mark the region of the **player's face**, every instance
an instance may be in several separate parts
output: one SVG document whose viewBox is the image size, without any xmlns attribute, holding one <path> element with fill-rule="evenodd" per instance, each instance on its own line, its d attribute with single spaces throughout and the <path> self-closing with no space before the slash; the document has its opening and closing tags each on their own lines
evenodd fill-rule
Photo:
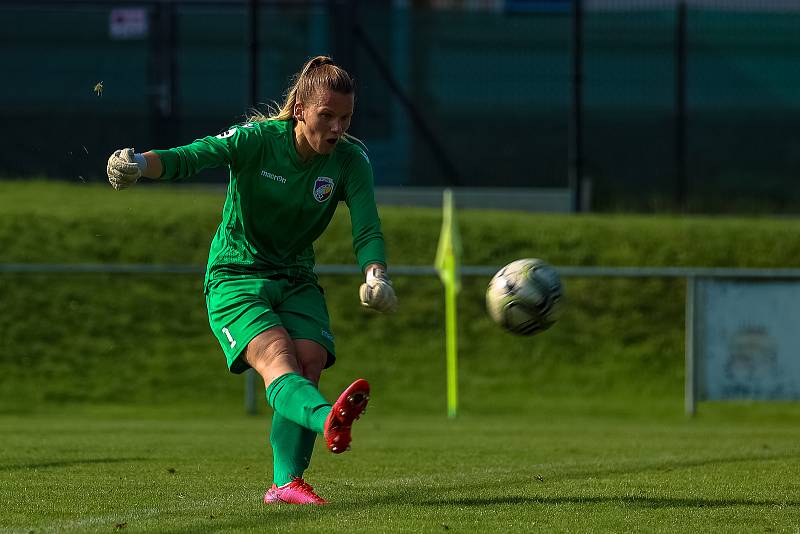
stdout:
<svg viewBox="0 0 800 534">
<path fill-rule="evenodd" d="M 298 122 L 301 127 L 301 131 L 309 148 L 315 153 L 325 155 L 331 153 L 339 140 L 349 128 L 354 108 L 354 95 L 327 90 L 321 90 L 311 102 L 300 106 Z M 298 148 L 302 151 L 303 147 L 298 144 Z"/>
</svg>

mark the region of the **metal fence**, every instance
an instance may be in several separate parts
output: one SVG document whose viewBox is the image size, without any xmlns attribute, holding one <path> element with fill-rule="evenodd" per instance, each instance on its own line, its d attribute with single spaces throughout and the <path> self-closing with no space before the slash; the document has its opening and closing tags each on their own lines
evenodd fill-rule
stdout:
<svg viewBox="0 0 800 534">
<path fill-rule="evenodd" d="M 722 310 L 708 306 L 708 297 L 698 297 L 698 287 L 708 288 L 711 282 L 734 281 L 739 283 L 774 282 L 778 281 L 789 282 L 795 290 L 800 279 L 800 269 L 667 267 L 639 267 L 561 266 L 557 270 L 561 276 L 567 278 L 681 278 L 686 280 L 685 315 L 685 410 L 688 415 L 695 415 L 698 400 L 734 398 L 746 398 L 768 381 L 756 379 L 753 369 L 764 365 L 757 345 L 738 343 L 738 359 L 743 361 L 748 370 L 735 396 L 709 395 L 706 390 L 709 383 L 724 382 L 725 376 L 718 361 L 710 365 L 708 327 L 711 322 L 745 323 L 745 331 L 752 326 L 748 321 L 757 320 L 760 336 L 768 338 L 783 336 L 786 342 L 786 326 L 781 330 L 781 320 L 786 323 L 785 319 L 774 315 L 774 306 L 765 305 L 764 300 L 774 300 L 774 295 L 757 289 L 749 295 L 748 306 Z M 202 265 L 180 264 L 60 264 L 0 263 L 0 274 L 59 274 L 63 275 L 83 273 L 100 274 L 202 274 L 206 268 Z M 795 356 L 797 348 L 789 338 L 790 346 L 783 346 L 783 363 L 792 372 L 784 379 L 793 381 L 790 387 L 785 385 L 775 398 L 797 398 L 798 367 Z M 261 381 L 251 372 L 245 377 L 244 404 L 247 413 L 256 413 L 259 405 L 257 392 Z M 436 276 L 436 270 L 431 266 L 396 265 L 392 267 L 393 276 Z M 330 264 L 316 266 L 317 273 L 324 275 L 361 275 L 358 266 Z M 462 276 L 490 278 L 500 266 L 461 266 Z M 728 337 L 735 338 L 738 332 L 732 331 L 715 343 L 719 345 L 730 341 Z M 716 320 L 709 319 L 711 313 L 715 314 Z M 785 292 L 787 287 L 782 286 L 779 291 Z M 771 398 L 755 395 L 757 399 Z M 784 368 L 773 365 L 778 371 Z"/>
<path fill-rule="evenodd" d="M 356 76 L 358 84 L 357 112 L 352 131 L 370 147 L 378 186 L 565 187 L 588 190 L 584 207 L 731 211 L 743 206 L 792 211 L 800 204 L 800 190 L 794 176 L 800 157 L 800 17 L 795 1 L 552 0 L 411 1 L 144 0 L 124 5 L 108 0 L 60 1 L 4 2 L 0 7 L 0 61 L 7 83 L 0 85 L 0 119 L 6 127 L 0 150 L 0 175 L 7 177 L 46 176 L 79 181 L 103 180 L 105 157 L 115 148 L 132 145 L 140 149 L 173 147 L 240 122 L 252 104 L 280 100 L 290 77 L 310 54 L 329 53 Z M 200 181 L 223 181 L 224 172 L 207 172 Z M 92 90 L 103 81 L 102 97 Z"/>
</svg>

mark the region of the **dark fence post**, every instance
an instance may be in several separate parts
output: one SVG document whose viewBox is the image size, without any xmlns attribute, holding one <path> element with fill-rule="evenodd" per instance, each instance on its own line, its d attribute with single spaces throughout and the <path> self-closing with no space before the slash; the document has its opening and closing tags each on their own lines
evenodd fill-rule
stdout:
<svg viewBox="0 0 800 534">
<path fill-rule="evenodd" d="M 358 0 L 328 0 L 328 9 L 330 54 L 336 63 L 352 74 L 356 72 L 356 54 L 355 29 L 358 18 Z M 358 137 L 359 126 L 362 116 L 358 113 L 354 113 L 349 130 Z M 323 51 L 314 51 L 312 55 L 327 53 Z"/>
<path fill-rule="evenodd" d="M 430 126 L 423 112 L 412 101 L 397 81 L 387 63 L 381 57 L 378 51 L 360 25 L 355 25 L 354 33 L 363 49 L 367 54 L 380 75 L 387 84 L 390 90 L 405 109 L 414 126 L 423 137 L 432 149 L 440 166 L 448 186 L 460 186 L 464 184 L 457 168 L 449 156 L 446 149 Z"/>
<path fill-rule="evenodd" d="M 259 89 L 259 72 L 258 68 L 259 50 L 259 0 L 249 0 L 248 5 L 248 14 L 249 24 L 248 37 L 249 59 L 249 84 L 248 105 L 255 109 L 257 109 Z"/>
<path fill-rule="evenodd" d="M 259 72 L 258 68 L 259 46 L 259 0 L 248 0 L 248 46 L 249 52 L 248 59 L 249 63 L 248 68 L 249 74 L 248 103 L 253 109 L 257 109 L 259 89 Z M 244 401 L 246 414 L 255 415 L 259 412 L 256 392 L 259 386 L 258 374 L 251 368 L 245 374 L 245 396 Z"/>
<path fill-rule="evenodd" d="M 369 37 L 360 21 L 352 14 L 349 20 L 349 26 L 341 26 L 350 30 L 349 46 L 357 46 L 366 54 L 367 58 L 407 114 L 413 126 L 431 149 L 448 186 L 464 186 L 463 179 L 443 143 L 430 125 L 429 121 L 424 112 L 418 105 L 413 102 L 407 90 L 403 88 L 394 73 L 388 61 L 382 57 L 379 50 Z M 355 5 L 355 0 L 349 0 L 343 3 L 349 5 Z M 349 52 L 354 59 L 356 50 L 354 49 Z M 340 28 L 337 33 L 341 35 L 345 31 Z"/>
<path fill-rule="evenodd" d="M 572 102 L 570 118 L 569 161 L 569 184 L 573 197 L 573 211 L 578 212 L 582 211 L 584 150 L 583 145 L 583 0 L 573 0 L 572 20 L 573 24 L 572 39 L 572 58 L 573 84 Z"/>
<path fill-rule="evenodd" d="M 330 0 L 328 4 L 330 27 L 330 40 L 333 60 L 351 73 L 355 70 L 356 56 L 354 30 L 357 23 L 358 11 L 358 0 Z"/>
<path fill-rule="evenodd" d="M 175 8 L 172 2 L 162 1 L 154 4 L 151 14 L 151 30 L 149 40 L 149 99 L 151 142 L 154 147 L 168 147 L 176 144 L 178 125 L 174 122 L 177 111 L 177 76 L 176 41 L 177 25 Z"/>
<path fill-rule="evenodd" d="M 687 113 L 686 109 L 687 61 L 687 6 L 685 0 L 680 0 L 677 5 L 676 22 L 675 53 L 675 132 L 674 147 L 675 151 L 676 195 L 675 200 L 677 207 L 684 209 L 688 208 L 688 200 L 689 188 L 687 166 Z"/>
</svg>

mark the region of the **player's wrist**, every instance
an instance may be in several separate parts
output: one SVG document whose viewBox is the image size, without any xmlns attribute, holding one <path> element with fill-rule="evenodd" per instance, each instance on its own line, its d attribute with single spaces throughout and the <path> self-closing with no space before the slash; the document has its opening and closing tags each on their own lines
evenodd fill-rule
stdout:
<svg viewBox="0 0 800 534">
<path fill-rule="evenodd" d="M 386 271 L 386 266 L 380 264 L 374 263 L 376 264 L 371 264 L 365 269 L 365 273 L 366 281 L 369 282 L 377 279 L 381 279 L 385 280 L 389 278 L 388 277 Z"/>
<path fill-rule="evenodd" d="M 133 157 L 133 161 L 138 167 L 141 174 L 144 175 L 148 165 L 147 159 L 145 158 L 144 154 L 140 153 L 134 153 Z"/>
<path fill-rule="evenodd" d="M 165 165 L 160 155 L 156 151 L 150 150 L 141 154 L 146 163 L 146 167 L 142 168 L 142 176 L 152 180 L 162 180 L 165 170 Z"/>
</svg>

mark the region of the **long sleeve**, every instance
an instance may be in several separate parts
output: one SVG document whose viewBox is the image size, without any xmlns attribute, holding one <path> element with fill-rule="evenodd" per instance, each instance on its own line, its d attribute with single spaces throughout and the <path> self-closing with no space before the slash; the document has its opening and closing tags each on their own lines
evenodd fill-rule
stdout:
<svg viewBox="0 0 800 534">
<path fill-rule="evenodd" d="M 161 158 L 163 169 L 160 180 L 178 180 L 188 178 L 205 169 L 223 166 L 233 167 L 237 162 L 237 154 L 248 154 L 252 153 L 251 147 L 259 143 L 258 137 L 252 128 L 245 126 L 234 126 L 225 132 L 216 136 L 209 136 L 196 140 L 190 144 L 166 150 L 153 150 Z"/>
<path fill-rule="evenodd" d="M 352 228 L 353 244 L 353 249 L 362 272 L 370 263 L 379 263 L 385 266 L 386 262 L 384 241 L 374 196 L 373 174 L 371 165 L 365 153 L 359 147 L 352 158 L 348 171 L 345 194 L 345 201 L 349 208 Z"/>
</svg>

